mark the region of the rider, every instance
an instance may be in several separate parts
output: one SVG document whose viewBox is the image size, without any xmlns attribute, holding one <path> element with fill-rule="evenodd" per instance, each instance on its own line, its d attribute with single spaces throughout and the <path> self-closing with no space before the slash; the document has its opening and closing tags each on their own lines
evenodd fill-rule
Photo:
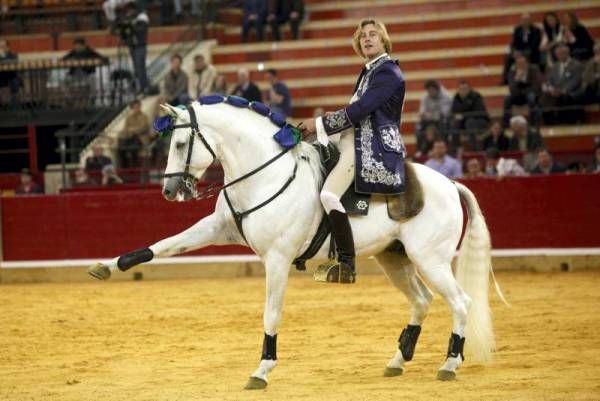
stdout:
<svg viewBox="0 0 600 401">
<path fill-rule="evenodd" d="M 391 50 L 391 42 L 384 24 L 375 19 L 363 19 L 359 24 L 353 36 L 353 48 L 366 62 L 357 81 L 351 101 L 347 107 L 318 118 L 304 120 L 301 124 L 304 138 L 316 132 L 318 141 L 325 146 L 328 142 L 328 136 L 341 133 L 338 146 L 341 154 L 338 163 L 326 179 L 320 194 L 321 201 L 330 221 L 337 249 L 339 269 L 351 273 L 350 282 L 354 282 L 355 272 L 355 252 L 352 231 L 346 211 L 339 199 L 355 179 L 355 191 L 363 193 L 396 194 L 402 192 L 403 176 L 403 160 L 405 149 L 399 130 L 401 115 L 405 92 L 405 81 L 396 61 L 392 60 L 388 54 Z"/>
</svg>

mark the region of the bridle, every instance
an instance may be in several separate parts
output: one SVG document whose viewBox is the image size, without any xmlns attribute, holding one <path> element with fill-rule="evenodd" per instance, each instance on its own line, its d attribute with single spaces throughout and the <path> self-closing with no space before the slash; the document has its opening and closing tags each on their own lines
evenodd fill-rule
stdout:
<svg viewBox="0 0 600 401">
<path fill-rule="evenodd" d="M 190 117 L 190 123 L 176 125 L 172 126 L 172 130 L 184 128 L 191 128 L 190 138 L 184 171 L 180 172 L 164 174 L 163 178 L 181 177 L 186 188 L 194 199 L 205 199 L 213 196 L 223 190 L 224 196 L 235 221 L 237 227 L 244 240 L 247 242 L 243 229 L 242 222 L 243 218 L 268 204 L 283 192 L 289 186 L 296 176 L 298 165 L 296 160 L 292 174 L 280 189 L 276 193 L 266 200 L 251 208 L 242 212 L 236 211 L 233 206 L 226 190 L 229 187 L 246 179 L 262 170 L 286 154 L 292 148 L 286 148 L 279 153 L 256 168 L 236 179 L 224 185 L 212 184 L 202 191 L 198 191 L 196 187 L 198 180 L 195 176 L 190 173 L 190 166 L 194 143 L 196 135 L 200 139 L 213 158 L 212 163 L 217 159 L 216 154 L 200 130 L 198 124 L 198 120 L 191 104 L 186 107 Z"/>
</svg>

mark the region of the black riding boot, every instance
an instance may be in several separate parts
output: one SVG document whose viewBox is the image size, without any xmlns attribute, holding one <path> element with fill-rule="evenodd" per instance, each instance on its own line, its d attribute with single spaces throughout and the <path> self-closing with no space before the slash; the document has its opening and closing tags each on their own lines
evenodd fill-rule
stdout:
<svg viewBox="0 0 600 401">
<path fill-rule="evenodd" d="M 333 209 L 328 216 L 330 222 L 332 226 L 332 234 L 335 240 L 338 257 L 337 256 L 338 263 L 330 264 L 328 270 L 327 281 L 331 282 L 348 283 L 355 283 L 355 249 L 352 231 L 348 216 L 347 214 Z"/>
</svg>

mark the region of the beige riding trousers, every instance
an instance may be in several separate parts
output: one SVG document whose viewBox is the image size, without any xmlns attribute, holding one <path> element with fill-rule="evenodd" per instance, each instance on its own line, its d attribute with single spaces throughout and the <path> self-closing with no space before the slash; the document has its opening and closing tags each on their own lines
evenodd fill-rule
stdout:
<svg viewBox="0 0 600 401">
<path fill-rule="evenodd" d="M 337 210 L 344 213 L 346 212 L 340 201 L 342 196 L 354 180 L 355 170 L 354 128 L 350 128 L 340 133 L 340 139 L 338 144 L 338 148 L 340 152 L 340 157 L 337 164 L 326 179 L 320 194 L 321 201 L 328 215 L 331 210 Z"/>
</svg>

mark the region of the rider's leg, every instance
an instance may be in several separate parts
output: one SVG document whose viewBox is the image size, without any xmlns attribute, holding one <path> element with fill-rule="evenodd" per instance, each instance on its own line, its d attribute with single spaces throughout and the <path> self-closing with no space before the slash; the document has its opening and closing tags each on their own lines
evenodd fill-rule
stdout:
<svg viewBox="0 0 600 401">
<path fill-rule="evenodd" d="M 351 184 L 354 178 L 355 164 L 354 135 L 353 130 L 342 132 L 339 144 L 340 156 L 338 163 L 326 179 L 321 192 L 320 197 L 332 227 L 333 235 L 335 239 L 339 262 L 348 266 L 354 274 L 355 270 L 355 262 L 354 264 L 355 252 L 352 231 L 346 211 L 341 203 L 340 199 L 343 194 Z"/>
</svg>

